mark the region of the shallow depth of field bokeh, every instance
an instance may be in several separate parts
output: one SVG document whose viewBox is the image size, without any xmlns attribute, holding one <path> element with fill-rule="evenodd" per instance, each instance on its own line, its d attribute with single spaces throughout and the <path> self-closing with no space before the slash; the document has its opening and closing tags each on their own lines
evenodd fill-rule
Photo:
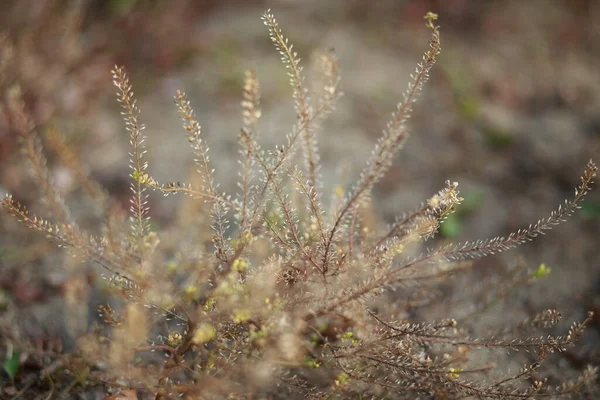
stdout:
<svg viewBox="0 0 600 400">
<path fill-rule="evenodd" d="M 470 240 L 506 234 L 544 217 L 573 192 L 572 188 L 590 157 L 600 162 L 600 3 L 592 0 L 541 0 L 525 1 L 437 0 L 347 0 L 210 1 L 132 0 L 83 1 L 79 10 L 51 0 L 14 0 L 0 4 L 0 28 L 14 44 L 12 58 L 20 65 L 1 78 L 2 90 L 18 82 L 40 132 L 58 128 L 101 183 L 126 206 L 128 199 L 128 139 L 115 98 L 109 70 L 116 64 L 126 66 L 147 127 L 149 171 L 162 182 L 187 177 L 193 160 L 171 99 L 178 88 L 187 91 L 211 149 L 217 181 L 225 191 L 235 192 L 241 93 L 245 69 L 254 69 L 262 85 L 262 142 L 267 149 L 281 142 L 295 118 L 288 79 L 259 16 L 270 7 L 300 54 L 310 78 L 311 64 L 318 52 L 333 48 L 340 60 L 344 96 L 325 123 L 319 139 L 327 199 L 336 195 L 335 188 L 355 180 L 427 45 L 428 35 L 422 16 L 428 11 L 439 13 L 443 51 L 410 121 L 410 138 L 384 181 L 375 188 L 372 219 L 380 224 L 428 199 L 448 179 L 458 182 L 465 202 L 443 227 L 437 242 Z M 593 189 L 580 212 L 547 235 L 508 253 L 479 260 L 472 272 L 438 288 L 439 303 L 416 318 L 425 320 L 441 315 L 458 318 L 468 315 L 495 285 L 517 268 L 537 269 L 542 262 L 551 269 L 550 275 L 508 293 L 473 325 L 473 335 L 484 335 L 546 308 L 558 308 L 570 322 L 596 310 L 596 317 L 578 347 L 552 359 L 556 379 L 589 363 L 600 365 L 599 343 L 600 323 L 600 191 Z M 78 264 L 41 236 L 0 215 L 0 354 L 5 354 L 10 341 L 2 339 L 10 330 L 43 346 L 70 349 L 74 339 L 96 319 L 97 293 L 86 293 L 83 303 L 69 280 Z M 10 192 L 34 210 L 44 211 L 8 118 L 0 111 L 0 196 Z M 79 201 L 73 177 L 48 154 L 51 172 L 60 189 L 69 195 L 69 205 L 83 226 L 98 216 Z M 182 216 L 175 214 L 181 198 L 150 195 L 151 216 L 161 227 Z M 448 297 L 469 299 L 462 309 L 446 309 Z M 87 278 L 92 283 L 101 273 L 91 267 Z M 518 370 L 523 358 L 508 366 Z M 0 392 L 0 398 L 9 398 L 12 392 Z"/>
</svg>

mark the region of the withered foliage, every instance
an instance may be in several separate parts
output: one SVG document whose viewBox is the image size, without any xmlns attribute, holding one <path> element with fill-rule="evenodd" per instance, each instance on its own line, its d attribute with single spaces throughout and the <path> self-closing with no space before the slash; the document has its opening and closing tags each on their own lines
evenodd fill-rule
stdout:
<svg viewBox="0 0 600 400">
<path fill-rule="evenodd" d="M 447 399 L 470 398 L 517 399 L 564 396 L 580 392 L 597 377 L 595 368 L 587 368 L 580 378 L 552 388 L 539 374 L 551 353 L 563 352 L 580 337 L 592 314 L 560 335 L 522 333 L 556 327 L 562 316 L 556 309 L 543 311 L 502 334 L 487 338 L 472 338 L 454 318 L 418 323 L 382 299 L 387 292 L 429 286 L 472 267 L 470 260 L 508 250 L 531 240 L 567 219 L 579 206 L 592 185 L 598 167 L 590 160 L 573 195 L 547 217 L 505 236 L 434 248 L 419 254 L 421 244 L 436 235 L 442 223 L 461 204 L 457 183 L 449 182 L 414 211 L 398 217 L 392 225 L 375 231 L 363 229 L 362 211 L 370 207 L 372 191 L 391 166 L 394 157 L 408 137 L 408 119 L 441 51 L 440 31 L 431 12 L 425 19 L 431 33 L 430 44 L 358 179 L 339 202 L 325 203 L 327 191 L 322 182 L 318 144 L 319 125 L 341 96 L 338 60 L 331 52 L 320 57 L 322 88 L 317 94 L 307 91 L 301 60 L 269 10 L 262 19 L 289 75 L 297 117 L 282 145 L 268 151 L 259 144 L 260 86 L 254 71 L 246 72 L 243 90 L 238 193 L 228 194 L 220 192 L 200 125 L 187 95 L 179 90 L 173 98 L 199 174 L 190 181 L 160 183 L 148 173 L 143 118 L 124 68 L 114 67 L 112 74 L 130 142 L 131 205 L 129 223 L 55 131 L 48 141 L 88 194 L 108 215 L 99 235 L 78 228 L 49 174 L 38 136 L 17 89 L 10 92 L 10 111 L 41 192 L 49 208 L 49 219 L 37 217 L 10 195 L 1 201 L 4 209 L 28 227 L 41 232 L 57 244 L 103 267 L 115 298 L 113 305 L 100 305 L 98 310 L 105 325 L 80 338 L 77 352 L 67 356 L 88 368 L 82 384 L 128 391 L 137 390 L 145 398 L 315 398 L 434 398 Z M 146 199 L 149 191 L 188 195 L 181 218 L 169 231 L 153 231 Z M 475 355 L 481 350 L 507 352 L 528 351 L 535 360 L 518 372 L 502 371 L 502 367 L 482 363 Z M 298 148 L 304 157 L 300 167 L 295 163 Z"/>
</svg>

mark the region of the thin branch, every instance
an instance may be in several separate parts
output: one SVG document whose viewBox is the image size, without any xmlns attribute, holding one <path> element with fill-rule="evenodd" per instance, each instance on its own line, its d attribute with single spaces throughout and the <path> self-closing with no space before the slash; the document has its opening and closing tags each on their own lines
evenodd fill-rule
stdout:
<svg viewBox="0 0 600 400">
<path fill-rule="evenodd" d="M 113 83 L 117 88 L 117 99 L 124 111 L 121 113 L 124 118 L 127 130 L 130 136 L 130 144 L 132 148 L 130 153 L 131 185 L 131 189 L 133 193 L 131 200 L 131 229 L 132 235 L 136 242 L 137 249 L 140 253 L 143 261 L 150 230 L 150 218 L 148 214 L 149 210 L 147 205 L 148 197 L 145 193 L 145 188 L 142 182 L 144 177 L 147 176 L 146 170 L 148 165 L 143 158 L 146 153 L 145 144 L 145 136 L 143 135 L 144 125 L 139 122 L 140 111 L 135 100 L 131 85 L 123 67 L 115 66 L 112 71 Z"/>
<path fill-rule="evenodd" d="M 332 246 L 338 231 L 346 217 L 355 207 L 369 196 L 374 185 L 381 179 L 391 166 L 394 154 L 400 149 L 407 137 L 406 123 L 412 112 L 412 106 L 428 78 L 431 71 L 441 50 L 439 28 L 431 25 L 432 35 L 429 43 L 430 49 L 423 55 L 423 63 L 417 64 L 416 74 L 411 76 L 408 87 L 403 96 L 403 101 L 399 103 L 396 110 L 378 142 L 368 163 L 361 173 L 359 180 L 353 191 L 338 211 L 328 235 L 328 239 L 324 247 L 322 258 L 323 269 L 327 271 L 327 266 L 331 254 Z"/>
</svg>

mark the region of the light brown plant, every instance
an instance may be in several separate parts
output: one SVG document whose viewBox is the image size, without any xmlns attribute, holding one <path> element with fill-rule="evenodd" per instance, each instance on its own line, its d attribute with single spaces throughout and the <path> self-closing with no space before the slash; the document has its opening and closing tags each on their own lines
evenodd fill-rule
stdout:
<svg viewBox="0 0 600 400">
<path fill-rule="evenodd" d="M 582 391 L 595 380 L 596 369 L 587 368 L 580 379 L 553 389 L 540 379 L 527 382 L 552 353 L 563 352 L 580 337 L 592 314 L 561 335 L 513 337 L 508 329 L 503 337 L 470 338 L 453 318 L 424 322 L 397 319 L 395 310 L 380 299 L 385 292 L 435 283 L 473 267 L 469 260 L 509 250 L 546 232 L 569 217 L 580 205 L 591 186 L 598 167 L 590 160 L 572 197 L 547 217 L 510 235 L 432 249 L 414 257 L 416 248 L 437 233 L 443 221 L 462 203 L 457 183 L 451 181 L 414 211 L 400 217 L 388 227 L 366 235 L 359 233 L 361 210 L 369 206 L 373 188 L 382 179 L 408 136 L 408 117 L 441 52 L 440 30 L 430 12 L 425 23 L 431 34 L 430 45 L 354 186 L 330 214 L 324 206 L 317 141 L 320 119 L 331 112 L 341 94 L 338 61 L 330 52 L 321 58 L 323 90 L 314 102 L 307 89 L 300 60 L 269 10 L 262 18 L 289 74 L 297 117 L 284 145 L 266 151 L 259 145 L 260 87 L 255 73 L 247 72 L 243 89 L 241 130 L 239 135 L 241 178 L 237 195 L 219 192 L 201 127 L 187 95 L 179 90 L 173 98 L 192 151 L 199 178 L 192 183 L 181 182 L 161 184 L 148 173 L 142 119 L 129 79 L 121 66 L 111 71 L 130 140 L 131 198 L 129 229 L 121 229 L 121 217 L 109 217 L 100 237 L 86 232 L 76 225 L 49 174 L 38 136 L 16 91 L 12 108 L 26 154 L 49 209 L 53 223 L 32 215 L 9 194 L 2 202 L 3 208 L 30 228 L 42 232 L 50 239 L 102 266 L 109 274 L 107 282 L 121 306 L 100 305 L 105 326 L 80 340 L 81 352 L 71 356 L 88 365 L 86 383 L 116 389 L 137 390 L 155 398 L 400 398 L 464 398 L 521 399 L 570 395 Z M 151 227 L 146 193 L 148 189 L 167 195 L 180 193 L 211 208 L 197 207 L 199 226 L 189 231 L 154 232 Z M 479 350 L 530 351 L 537 359 L 517 373 L 490 375 L 491 366 L 477 365 L 469 355 Z M 103 209 L 116 214 L 114 207 L 57 136 L 51 145 L 76 173 L 92 199 L 100 203 Z M 515 331 L 550 328 L 559 322 L 561 314 L 549 309 L 516 326 Z M 303 168 L 294 166 L 297 147 L 304 152 Z M 294 189 L 300 194 L 301 211 L 289 197 Z M 204 240 L 209 229 L 211 240 Z"/>
</svg>

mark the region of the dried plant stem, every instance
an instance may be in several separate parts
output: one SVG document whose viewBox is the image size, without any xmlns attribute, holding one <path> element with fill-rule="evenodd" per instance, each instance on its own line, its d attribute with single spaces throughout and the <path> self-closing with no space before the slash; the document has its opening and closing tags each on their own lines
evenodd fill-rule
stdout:
<svg viewBox="0 0 600 400">
<path fill-rule="evenodd" d="M 304 84 L 304 78 L 302 75 L 302 68 L 297 54 L 293 49 L 293 45 L 289 44 L 288 39 L 284 37 L 274 16 L 267 10 L 262 17 L 265 24 L 269 29 L 269 34 L 277 50 L 281 54 L 283 63 L 289 71 L 290 82 L 293 89 L 293 97 L 295 101 L 295 108 L 302 127 L 302 136 L 304 140 L 305 162 L 310 184 L 312 187 L 316 187 L 317 181 L 317 173 L 319 166 L 319 157 L 316 148 L 316 141 L 313 136 L 314 132 L 311 126 L 314 116 L 310 106 L 308 94 Z"/>
<path fill-rule="evenodd" d="M 341 298 L 322 308 L 314 314 L 307 315 L 322 315 L 333 311 L 349 302 L 360 298 L 383 286 L 392 284 L 401 279 L 402 274 L 422 263 L 434 261 L 439 261 L 453 262 L 481 257 L 505 251 L 531 240 L 555 226 L 561 223 L 579 207 L 581 202 L 589 190 L 597 171 L 596 165 L 590 159 L 583 173 L 580 184 L 575 190 L 575 196 L 559 206 L 557 210 L 553 211 L 548 218 L 542 219 L 525 229 L 521 229 L 505 237 L 477 241 L 473 244 L 466 243 L 462 245 L 455 246 L 451 245 L 429 253 L 397 267 L 378 278 L 372 280 L 347 296 Z"/>
<path fill-rule="evenodd" d="M 325 242 L 322 257 L 323 271 L 327 270 L 333 244 L 337 233 L 347 216 L 357 205 L 368 197 L 372 188 L 384 175 L 392 164 L 392 158 L 403 143 L 406 138 L 406 128 L 405 124 L 412 112 L 412 107 L 418 94 L 427 80 L 441 50 L 439 31 L 438 27 L 432 27 L 432 35 L 429 45 L 431 49 L 424 54 L 422 64 L 418 64 L 415 75 L 411 75 L 411 79 L 407 90 L 403 96 L 403 101 L 398 104 L 397 111 L 392 115 L 392 119 L 388 124 L 382 136 L 378 142 L 368 163 L 361 173 L 359 181 L 337 214 L 328 235 L 327 241 Z"/>
<path fill-rule="evenodd" d="M 146 152 L 145 147 L 145 137 L 143 134 L 144 126 L 139 121 L 139 117 L 140 111 L 138 107 L 128 78 L 123 68 L 115 66 L 112 71 L 113 83 L 118 90 L 117 95 L 117 99 L 124 111 L 122 112 L 125 122 L 127 131 L 129 132 L 131 149 L 130 155 L 131 183 L 131 189 L 133 194 L 131 200 L 131 232 L 136 244 L 136 248 L 140 255 L 142 260 L 145 260 L 146 249 L 150 232 L 150 226 L 147 202 L 148 200 L 143 183 L 146 176 L 146 171 L 148 164 L 143 159 Z"/>
</svg>

